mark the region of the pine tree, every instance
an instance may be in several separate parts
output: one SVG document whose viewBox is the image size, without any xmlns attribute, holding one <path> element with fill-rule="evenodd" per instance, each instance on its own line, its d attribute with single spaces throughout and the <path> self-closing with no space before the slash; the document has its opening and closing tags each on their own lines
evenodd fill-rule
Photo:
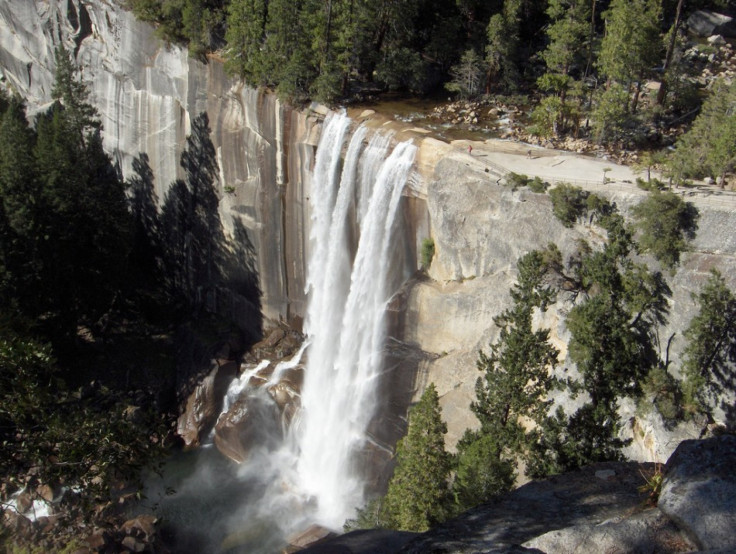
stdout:
<svg viewBox="0 0 736 554">
<path fill-rule="evenodd" d="M 506 90 L 513 91 L 518 87 L 519 75 L 517 64 L 519 26 L 521 6 L 521 0 L 504 0 L 502 11 L 492 16 L 487 27 L 486 61 L 488 70 L 486 89 L 495 84 Z"/>
<path fill-rule="evenodd" d="M 312 54 L 309 31 L 305 26 L 308 19 L 310 4 L 308 0 L 270 0 L 268 7 L 268 19 L 266 27 L 266 37 L 264 59 L 268 65 L 264 70 L 269 79 L 269 84 L 277 85 L 277 90 L 281 96 L 293 98 L 299 100 L 306 98 L 311 84 L 316 76 L 317 71 Z"/>
<path fill-rule="evenodd" d="M 559 131 L 565 128 L 568 120 L 574 123 L 576 129 L 583 96 L 582 83 L 576 82 L 572 73 L 575 66 L 581 67 L 587 50 L 589 9 L 587 0 L 551 0 L 546 11 L 552 23 L 547 27 L 548 46 L 541 54 L 549 70 L 536 81 L 541 90 L 551 93 L 555 96 L 545 98 L 533 116 L 542 134 L 558 135 Z M 567 95 L 572 92 L 575 98 L 570 102 Z"/>
<path fill-rule="evenodd" d="M 660 3 L 655 0 L 612 0 L 608 10 L 603 15 L 606 25 L 606 32 L 601 44 L 599 67 L 602 73 L 608 80 L 617 82 L 629 92 L 634 88 L 633 98 L 626 102 L 627 111 L 636 112 L 640 91 L 646 77 L 659 62 L 662 48 L 659 32 L 659 20 L 661 13 Z"/>
<path fill-rule="evenodd" d="M 227 29 L 225 37 L 228 46 L 226 52 L 226 62 L 225 66 L 227 71 L 244 79 L 249 83 L 256 86 L 269 81 L 263 69 L 268 64 L 263 58 L 264 54 L 263 50 L 266 38 L 266 27 L 268 15 L 268 2 L 264 0 L 232 0 L 228 6 Z"/>
<path fill-rule="evenodd" d="M 58 71 L 53 89 L 59 100 L 37 120 L 37 138 L 34 148 L 39 195 L 32 200 L 42 206 L 34 234 L 38 248 L 37 268 L 40 281 L 37 291 L 40 306 L 44 306 L 44 321 L 62 335 L 72 338 L 78 324 L 92 324 L 106 311 L 125 277 L 125 263 L 129 246 L 130 221 L 123 183 L 104 150 L 95 109 L 87 102 L 88 92 L 77 77 L 67 53 L 61 49 L 57 52 Z"/>
<path fill-rule="evenodd" d="M 382 520 L 386 521 L 390 527 L 403 530 L 421 532 L 442 521 L 449 515 L 449 479 L 451 468 L 451 456 L 445 451 L 444 435 L 447 431 L 446 424 L 442 421 L 438 395 L 434 384 L 430 384 L 424 392 L 419 402 L 410 410 L 408 433 L 397 445 L 397 464 L 382 506 Z"/>
<path fill-rule="evenodd" d="M 620 448 L 625 444 L 618 437 L 619 425 L 617 412 L 620 398 L 624 396 L 638 396 L 644 379 L 652 368 L 658 365 L 654 333 L 655 326 L 664 323 L 668 308 L 667 298 L 671 293 L 661 274 L 651 272 L 643 265 L 633 263 L 628 257 L 634 247 L 633 240 L 620 215 L 614 214 L 604 218 L 609 240 L 602 251 L 590 253 L 584 257 L 578 271 L 577 279 L 586 293 L 585 299 L 574 307 L 567 316 L 566 324 L 571 336 L 568 346 L 568 356 L 575 364 L 583 379 L 572 388 L 577 392 L 586 391 L 590 400 L 572 415 L 566 429 L 567 437 L 560 464 L 567 470 L 594 462 L 620 458 Z"/>
<path fill-rule="evenodd" d="M 576 64 L 581 66 L 586 52 L 588 35 L 588 21 L 590 17 L 589 0 L 550 0 L 547 10 L 547 14 L 551 21 L 546 32 L 549 41 L 546 49 L 541 53 L 550 73 L 561 77 L 559 93 L 567 86 L 565 82 Z"/>
<path fill-rule="evenodd" d="M 668 163 L 670 173 L 675 181 L 680 181 L 686 178 L 710 176 L 715 177 L 722 185 L 725 174 L 733 169 L 736 165 L 736 83 L 727 84 L 720 80 L 715 83 L 698 116 L 689 131 L 678 140 L 675 151 Z"/>
<path fill-rule="evenodd" d="M 545 310 L 554 297 L 553 291 L 542 283 L 548 268 L 548 257 L 542 251 L 533 251 L 521 258 L 518 263 L 519 275 L 517 284 L 510 290 L 514 305 L 493 320 L 501 329 L 498 341 L 492 345 L 490 356 L 480 351 L 477 366 L 485 375 L 476 382 L 476 399 L 470 406 L 480 423 L 480 429 L 475 432 L 467 432 L 458 446 L 458 471 L 454 491 L 460 509 L 466 509 L 510 487 L 514 482 L 515 457 L 529 455 L 530 433 L 526 430 L 530 422 L 540 428 L 548 417 L 549 402 L 547 395 L 558 383 L 550 373 L 557 361 L 558 352 L 549 342 L 549 329 L 533 330 L 532 319 L 535 308 Z"/>
<path fill-rule="evenodd" d="M 471 98 L 480 94 L 483 90 L 485 70 L 483 60 L 474 50 L 470 49 L 464 53 L 459 64 L 451 68 L 450 72 L 452 76 L 452 80 L 445 85 L 447 90 L 459 93 L 461 98 Z"/>
<path fill-rule="evenodd" d="M 84 144 L 88 134 L 100 128 L 99 115 L 96 109 L 89 103 L 89 92 L 85 84 L 79 80 L 76 67 L 69 52 L 61 44 L 55 51 L 56 74 L 52 92 L 52 98 L 59 101 L 64 107 L 66 120 L 72 132 L 78 134 L 80 144 Z"/>
<path fill-rule="evenodd" d="M 699 313 L 692 319 L 685 333 L 688 343 L 685 349 L 683 369 L 684 377 L 683 391 L 685 396 L 686 409 L 691 413 L 700 412 L 711 414 L 719 395 L 725 391 L 730 390 L 736 376 L 736 368 L 734 364 L 736 357 L 736 296 L 728 288 L 722 275 L 716 270 L 712 270 L 708 280 L 698 295 L 692 295 L 700 305 Z M 736 408 L 726 407 L 729 417 L 734 417 Z"/>
<path fill-rule="evenodd" d="M 680 197 L 671 192 L 663 192 L 655 191 L 634 207 L 633 214 L 637 222 L 637 226 L 641 233 L 638 240 L 639 247 L 641 252 L 649 252 L 668 269 L 673 270 L 679 262 L 680 254 L 687 249 L 689 241 L 695 238 L 695 233 L 697 226 L 698 211 L 691 203 L 683 201 Z"/>
</svg>

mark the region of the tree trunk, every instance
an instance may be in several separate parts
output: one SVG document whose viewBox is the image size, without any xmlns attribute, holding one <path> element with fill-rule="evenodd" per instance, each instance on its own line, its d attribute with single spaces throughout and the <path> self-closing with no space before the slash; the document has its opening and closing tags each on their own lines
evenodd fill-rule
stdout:
<svg viewBox="0 0 736 554">
<path fill-rule="evenodd" d="M 672 31 L 667 50 L 660 83 L 660 88 L 657 95 L 656 102 L 657 105 L 663 105 L 666 98 L 668 85 L 667 84 L 666 73 L 671 63 L 676 42 L 677 33 L 681 20 L 681 11 L 683 3 L 683 0 L 678 0 L 675 19 L 673 24 Z"/>
<path fill-rule="evenodd" d="M 586 67 L 584 73 L 583 79 L 587 78 L 589 72 L 592 65 L 593 51 L 593 44 L 595 32 L 595 26 L 596 6 L 597 0 L 591 0 L 592 7 L 591 11 L 590 30 L 588 41 L 588 54 L 587 58 Z"/>
<path fill-rule="evenodd" d="M 635 114 L 637 110 L 638 102 L 641 91 L 643 78 L 643 69 L 639 77 L 634 95 L 632 102 L 632 108 L 631 110 L 632 114 Z"/>
</svg>

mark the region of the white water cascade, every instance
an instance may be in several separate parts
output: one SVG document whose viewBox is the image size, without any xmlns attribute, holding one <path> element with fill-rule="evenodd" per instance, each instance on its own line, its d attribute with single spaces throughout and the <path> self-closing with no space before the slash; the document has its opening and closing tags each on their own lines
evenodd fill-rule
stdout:
<svg viewBox="0 0 736 554">
<path fill-rule="evenodd" d="M 342 172 L 338 172 L 340 156 L 350 122 L 345 114 L 334 114 L 327 119 L 319 145 L 313 178 L 308 283 L 309 300 L 304 327 L 310 341 L 305 379 L 302 390 L 302 408 L 299 422 L 291 429 L 298 449 L 297 476 L 299 489 L 316 501 L 316 520 L 327 527 L 338 528 L 362 501 L 363 484 L 352 463 L 355 452 L 365 445 L 367 427 L 374 415 L 375 397 L 382 366 L 382 354 L 385 335 L 385 309 L 393 291 L 388 290 L 389 258 L 394 222 L 405 185 L 417 150 L 411 143 L 401 143 L 386 157 L 390 137 L 377 133 L 363 151 L 363 145 L 367 131 L 362 126 L 354 133 L 348 147 Z M 357 249 L 353 258 L 349 230 L 351 209 L 358 214 Z"/>
<path fill-rule="evenodd" d="M 269 553 L 279 551 L 290 537 L 315 523 L 337 531 L 362 503 L 367 474 L 381 457 L 382 439 L 374 437 L 379 388 L 383 368 L 386 333 L 385 312 L 394 290 L 407 268 L 394 260 L 401 257 L 393 233 L 404 186 L 410 175 L 417 148 L 409 142 L 399 144 L 390 152 L 391 136 L 359 127 L 351 133 L 351 120 L 344 114 L 332 114 L 324 121 L 309 193 L 311 211 L 307 276 L 308 303 L 303 327 L 308 338 L 291 359 L 277 363 L 263 360 L 232 381 L 223 400 L 222 418 L 227 418 L 232 411 L 246 422 L 247 458 L 237 468 L 219 456 L 216 448 L 202 449 L 200 464 L 185 456 L 172 462 L 165 482 L 153 484 L 147 493 L 162 499 L 164 517 L 173 520 L 186 538 L 190 529 L 200 526 L 202 514 L 208 514 L 208 523 L 198 536 L 205 542 L 195 545 L 185 538 L 180 546 L 187 551 Z M 302 363 L 302 353 L 306 356 L 300 406 L 294 415 L 282 419 L 273 392 L 285 375 Z M 214 429 L 209 444 L 218 442 Z M 178 493 L 169 497 L 171 488 Z"/>
</svg>

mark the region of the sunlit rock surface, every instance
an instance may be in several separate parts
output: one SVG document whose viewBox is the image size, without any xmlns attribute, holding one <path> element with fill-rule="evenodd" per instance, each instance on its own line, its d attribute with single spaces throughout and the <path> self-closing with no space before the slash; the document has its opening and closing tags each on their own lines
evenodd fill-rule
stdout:
<svg viewBox="0 0 736 554">
<path fill-rule="evenodd" d="M 575 251 L 578 241 L 584 239 L 594 246 L 601 245 L 606 235 L 601 229 L 581 223 L 569 230 L 553 217 L 550 196 L 523 189 L 515 191 L 498 183 L 495 175 L 485 172 L 479 163 L 470 164 L 467 156 L 449 152 L 438 160 L 427 186 L 427 204 L 436 251 L 429 272 L 430 280 L 418 280 L 409 292 L 404 315 L 404 339 L 432 355 L 422 363 L 415 400 L 426 383 L 436 383 L 448 429 L 446 441 L 452 448 L 466 428 L 477 426 L 477 421 L 467 407 L 474 398 L 474 384 L 481 374 L 475 367 L 479 349 L 485 349 L 499 337 L 493 318 L 510 305 L 509 289 L 515 282 L 517 260 L 530 250 L 542 248 L 552 241 L 560 248 L 564 261 Z M 662 359 L 669 356 L 671 373 L 679 375 L 681 353 L 686 343 L 682 333 L 699 309 L 692 297 L 708 279 L 710 270 L 717 267 L 732 290 L 736 290 L 736 205 L 734 196 L 713 197 L 687 194 L 684 199 L 694 203 L 700 214 L 697 235 L 674 275 L 664 272 L 672 291 L 668 323 L 658 332 Z M 635 440 L 627 452 L 633 459 L 664 462 L 681 439 L 698 437 L 702 429 L 683 424 L 673 431 L 645 414 L 639 414 L 632 402 L 622 412 L 628 438 Z M 572 295 L 561 291 L 546 313 L 536 314 L 535 324 L 551 329 L 550 340 L 560 350 L 561 376 L 575 374 L 571 363 L 566 359 L 569 334 L 564 324 L 565 316 L 574 305 Z M 647 194 L 633 186 L 625 194 L 615 189 L 595 191 L 607 197 L 625 214 Z M 726 414 L 718 407 L 715 418 L 720 422 L 727 422 Z M 655 260 L 643 258 L 654 269 L 659 268 Z"/>
</svg>

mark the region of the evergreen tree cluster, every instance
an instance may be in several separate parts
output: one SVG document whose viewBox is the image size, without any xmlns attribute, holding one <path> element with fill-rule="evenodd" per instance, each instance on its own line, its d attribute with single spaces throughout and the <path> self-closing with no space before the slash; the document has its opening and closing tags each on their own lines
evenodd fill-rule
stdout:
<svg viewBox="0 0 736 554">
<path fill-rule="evenodd" d="M 103 148 L 100 122 L 68 52 L 57 49 L 53 105 L 30 125 L 23 100 L 0 91 L 0 444 L 0 472 L 4 495 L 24 489 L 33 497 L 40 485 L 73 489 L 64 499 L 63 514 L 73 519 L 102 517 L 94 504 L 110 501 L 112 487 L 128 486 L 139 478 L 142 467 L 163 456 L 171 405 L 175 396 L 175 365 L 171 336 L 180 323 L 204 320 L 207 312 L 217 311 L 221 294 L 236 296 L 252 306 L 252 333 L 260 331 L 260 297 L 253 250 L 245 228 L 235 224 L 235 246 L 228 244 L 218 214 L 219 195 L 216 157 L 206 112 L 193 119 L 181 161 L 184 178 L 172 184 L 160 208 L 155 194 L 152 170 L 144 152 L 133 162 L 134 176 L 126 183 Z"/>
<path fill-rule="evenodd" d="M 16 97 L 3 97 L 0 101 L 2 112 L 0 123 L 0 298 L 4 314 L 13 314 L 14 321 L 40 327 L 49 337 L 62 340 L 75 336 L 78 325 L 92 325 L 110 308 L 116 293 L 121 288 L 130 245 L 131 228 L 124 184 L 103 148 L 97 114 L 88 102 L 86 89 L 74 77 L 75 67 L 65 50 L 57 50 L 58 71 L 53 93 L 55 104 L 37 118 L 35 129 L 28 124 L 23 102 Z"/>
<path fill-rule="evenodd" d="M 33 497 L 41 486 L 73 488 L 75 500 L 64 503 L 64 517 L 93 517 L 92 504 L 109 499 L 111 485 L 139 478 L 140 469 L 163 453 L 164 419 L 148 407 L 132 407 L 124 386 L 114 390 L 99 381 L 110 381 L 102 349 L 94 355 L 96 367 L 90 377 L 79 346 L 105 338 L 110 314 L 130 298 L 134 228 L 124 183 L 102 146 L 100 123 L 68 53 L 61 47 L 56 53 L 57 74 L 53 90 L 54 104 L 30 125 L 21 99 L 0 92 L 0 444 L 0 474 L 6 494 L 23 488 Z"/>
</svg>

